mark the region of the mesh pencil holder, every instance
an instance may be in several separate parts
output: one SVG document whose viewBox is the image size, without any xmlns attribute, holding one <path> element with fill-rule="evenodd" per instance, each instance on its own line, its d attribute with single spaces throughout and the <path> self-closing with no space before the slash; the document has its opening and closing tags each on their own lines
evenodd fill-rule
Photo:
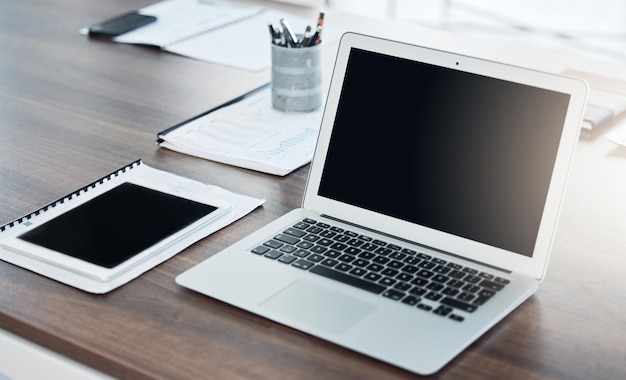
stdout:
<svg viewBox="0 0 626 380">
<path fill-rule="evenodd" d="M 273 107 L 281 111 L 294 112 L 304 112 L 313 111 L 319 108 L 322 102 L 322 48 L 320 44 L 309 47 L 294 48 L 271 44 L 272 53 L 271 90 Z"/>
</svg>

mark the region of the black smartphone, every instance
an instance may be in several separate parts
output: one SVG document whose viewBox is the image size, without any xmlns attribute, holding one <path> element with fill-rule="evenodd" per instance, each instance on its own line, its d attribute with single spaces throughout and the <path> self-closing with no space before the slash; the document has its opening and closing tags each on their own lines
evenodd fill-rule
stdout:
<svg viewBox="0 0 626 380">
<path fill-rule="evenodd" d="M 89 35 L 91 36 L 105 38 L 112 38 L 123 34 L 138 28 L 156 21 L 158 19 L 154 16 L 140 14 L 136 11 L 132 11 L 127 13 L 126 13 L 104 21 L 89 27 Z"/>
</svg>

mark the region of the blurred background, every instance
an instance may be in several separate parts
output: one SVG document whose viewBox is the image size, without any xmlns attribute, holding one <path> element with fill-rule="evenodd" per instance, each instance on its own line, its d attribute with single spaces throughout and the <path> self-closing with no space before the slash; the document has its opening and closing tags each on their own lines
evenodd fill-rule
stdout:
<svg viewBox="0 0 626 380">
<path fill-rule="evenodd" d="M 552 49 L 559 49 L 610 62 L 626 62 L 626 1 L 621 0 L 443 0 L 325 0 L 327 8 L 360 14 L 368 17 L 397 19 L 464 34 L 541 46 Z"/>
</svg>

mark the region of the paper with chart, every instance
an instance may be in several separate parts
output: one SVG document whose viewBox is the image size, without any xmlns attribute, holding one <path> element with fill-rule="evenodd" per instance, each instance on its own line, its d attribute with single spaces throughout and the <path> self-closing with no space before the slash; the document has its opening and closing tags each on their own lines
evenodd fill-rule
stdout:
<svg viewBox="0 0 626 380">
<path fill-rule="evenodd" d="M 166 148 L 195 156 L 276 175 L 285 175 L 311 161 L 318 135 L 323 109 L 308 113 L 287 113 L 273 109 L 271 102 L 271 87 L 267 87 L 229 106 L 221 108 L 191 121 L 179 127 L 161 134 L 159 145 Z"/>
</svg>

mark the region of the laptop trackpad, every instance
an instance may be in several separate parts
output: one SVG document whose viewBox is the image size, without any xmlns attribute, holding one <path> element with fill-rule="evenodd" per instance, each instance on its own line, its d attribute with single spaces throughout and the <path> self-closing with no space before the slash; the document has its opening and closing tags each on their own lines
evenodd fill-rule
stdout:
<svg viewBox="0 0 626 380">
<path fill-rule="evenodd" d="M 377 305 L 307 282 L 303 280 L 299 280 L 284 288 L 261 303 L 261 307 L 300 323 L 312 326 L 334 334 L 340 334 L 373 311 Z"/>
</svg>

